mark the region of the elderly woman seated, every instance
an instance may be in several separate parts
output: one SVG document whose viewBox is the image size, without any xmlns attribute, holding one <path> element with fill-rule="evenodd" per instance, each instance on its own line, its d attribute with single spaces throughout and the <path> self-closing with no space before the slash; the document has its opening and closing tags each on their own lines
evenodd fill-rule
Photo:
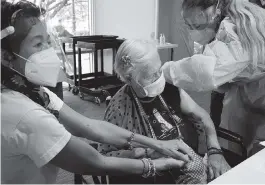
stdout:
<svg viewBox="0 0 265 185">
<path fill-rule="evenodd" d="M 131 183 L 136 184 L 140 183 L 145 184 L 158 183 L 162 184 L 169 183 L 197 183 L 199 184 L 206 183 L 208 174 L 208 179 L 216 177 L 227 171 L 230 168 L 222 155 L 213 123 L 208 113 L 196 104 L 185 91 L 166 83 L 164 76 L 161 70 L 161 61 L 155 45 L 151 42 L 139 40 L 126 40 L 120 47 L 116 56 L 115 67 L 116 72 L 121 79 L 126 83 L 112 99 L 107 109 L 105 116 L 105 120 L 126 129 L 149 137 L 166 140 L 175 139 L 182 140 L 190 146 L 194 157 L 192 161 L 186 163 L 185 167 L 181 169 L 173 169 L 160 174 L 154 178 L 145 178 L 138 176 L 110 177 L 110 183 L 117 184 L 127 184 Z M 148 148 L 135 148 L 131 150 L 103 144 L 100 144 L 99 151 L 105 155 L 126 158 L 149 158 L 153 159 L 157 158 L 166 157 Z M 208 148 L 208 162 L 195 153 L 198 143 L 198 134 L 206 135 L 206 139 Z"/>
</svg>

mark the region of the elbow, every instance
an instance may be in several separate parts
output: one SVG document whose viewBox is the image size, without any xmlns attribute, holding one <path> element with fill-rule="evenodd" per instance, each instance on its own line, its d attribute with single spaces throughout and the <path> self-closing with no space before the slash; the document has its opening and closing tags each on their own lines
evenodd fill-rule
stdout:
<svg viewBox="0 0 265 185">
<path fill-rule="evenodd" d="M 215 136 L 216 132 L 216 129 L 214 124 L 209 114 L 205 111 L 206 112 L 202 115 L 202 119 L 206 133 L 209 134 L 214 134 Z"/>
<path fill-rule="evenodd" d="M 92 161 L 88 161 L 86 165 L 84 165 L 84 169 L 81 169 L 80 173 L 79 174 L 89 175 L 93 175 L 98 176 L 106 175 L 108 174 L 105 156 L 101 155 L 100 154 L 96 160 L 95 159 L 92 165 L 91 162 Z"/>
<path fill-rule="evenodd" d="M 85 130 L 85 131 L 86 132 L 82 131 L 82 137 L 85 138 L 86 138 L 93 141 L 101 143 L 105 143 L 104 140 L 104 138 L 102 134 L 100 134 L 102 129 L 101 122 L 97 120 L 89 119 L 85 125 L 86 126 L 82 129 Z"/>
</svg>

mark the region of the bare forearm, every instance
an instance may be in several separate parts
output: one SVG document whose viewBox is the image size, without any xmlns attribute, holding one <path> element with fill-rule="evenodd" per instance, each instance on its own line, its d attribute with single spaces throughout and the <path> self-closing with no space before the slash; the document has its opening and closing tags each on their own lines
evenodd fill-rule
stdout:
<svg viewBox="0 0 265 185">
<path fill-rule="evenodd" d="M 195 128 L 196 128 L 198 133 L 200 133 L 205 132 L 207 145 L 208 148 L 213 147 L 220 148 L 220 146 L 217 137 L 215 128 L 213 123 L 209 115 L 205 110 L 201 109 L 202 110 L 197 111 L 197 113 L 191 113 L 187 115 L 187 119 L 194 124 Z"/>
<path fill-rule="evenodd" d="M 87 165 L 86 168 L 88 170 L 80 171 L 79 174 L 90 175 L 95 175 L 99 176 L 108 175 L 120 176 L 130 174 L 134 174 L 139 175 L 143 174 L 144 165 L 142 161 L 140 160 L 132 159 L 120 158 L 114 157 L 110 157 L 104 156 L 106 157 L 102 157 L 102 160 L 97 162 L 100 164 L 96 167 L 98 168 L 91 168 L 91 167 Z"/>
<path fill-rule="evenodd" d="M 129 159 L 121 158 L 109 157 L 105 157 L 104 163 L 104 168 L 106 175 L 113 175 L 136 174 L 143 174 L 144 165 L 142 161 L 141 160 Z"/>
<path fill-rule="evenodd" d="M 133 159 L 127 159 L 112 157 L 107 157 L 102 155 L 96 150 L 85 142 L 76 137 L 72 136 L 70 140 L 64 148 L 52 159 L 50 163 L 61 168 L 73 173 L 81 174 L 86 175 L 112 175 L 135 174 L 142 174 L 143 169 L 144 165 L 142 161 Z"/>
<path fill-rule="evenodd" d="M 220 148 L 219 142 L 218 141 L 216 132 L 214 124 L 212 120 L 208 114 L 207 113 L 203 115 L 202 121 L 204 125 L 206 135 L 207 147 L 209 148 L 211 147 Z"/>
<path fill-rule="evenodd" d="M 214 124 L 210 117 L 210 115 L 202 108 L 196 103 L 192 100 L 192 99 L 184 90 L 180 90 L 181 104 L 181 108 L 183 112 L 186 116 L 186 118 L 192 122 L 197 130 L 198 133 L 205 132 L 207 139 L 207 146 L 210 147 L 214 147 L 219 148 L 220 146 L 218 141 Z"/>
<path fill-rule="evenodd" d="M 131 150 L 120 150 L 116 151 L 113 151 L 105 153 L 101 153 L 104 155 L 110 157 L 116 157 L 125 158 L 134 159 L 136 158 L 133 151 Z"/>
<path fill-rule="evenodd" d="M 96 124 L 92 124 L 88 125 L 88 127 L 87 132 L 91 133 L 91 129 L 94 134 L 90 135 L 89 134 L 85 134 L 85 136 L 91 137 L 92 135 L 94 139 L 99 139 L 98 142 L 103 143 L 114 145 L 116 145 L 119 149 L 119 147 L 123 147 L 127 145 L 128 141 L 132 134 L 133 133 L 129 131 L 104 121 L 98 121 L 98 123 Z M 135 135 L 132 144 L 134 148 L 140 147 L 144 148 L 149 147 L 155 149 L 160 149 L 160 147 L 157 141 L 151 138 L 146 137 L 142 135 L 136 134 Z M 104 137 L 99 137 L 102 136 Z"/>
<path fill-rule="evenodd" d="M 94 141 L 114 145 L 118 148 L 124 147 L 127 145 L 128 139 L 132 136 L 132 132 L 121 128 L 117 126 L 104 121 L 90 119 L 74 111 L 66 105 L 64 105 L 60 112 L 60 116 L 63 124 L 72 134 L 78 137 L 82 137 Z M 149 147 L 156 150 L 160 150 L 160 144 L 156 140 L 137 134 L 135 134 L 133 145 L 135 147 Z"/>
</svg>

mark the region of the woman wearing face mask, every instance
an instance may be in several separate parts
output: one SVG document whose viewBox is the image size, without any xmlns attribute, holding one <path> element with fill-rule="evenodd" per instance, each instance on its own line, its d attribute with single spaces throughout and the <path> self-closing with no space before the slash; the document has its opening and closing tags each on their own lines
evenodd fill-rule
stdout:
<svg viewBox="0 0 265 185">
<path fill-rule="evenodd" d="M 38 184 L 51 183 L 55 183 L 58 167 L 77 174 L 98 175 L 120 175 L 124 174 L 153 175 L 160 171 L 183 166 L 185 162 L 191 159 L 187 156 L 193 157 L 190 153 L 189 147 L 176 140 L 166 141 L 162 141 L 156 140 L 133 133 L 102 121 L 92 120 L 77 113 L 66 105 L 53 93 L 42 86 L 55 86 L 58 81 L 61 72 L 60 65 L 60 61 L 54 50 L 50 46 L 50 38 L 46 30 L 46 24 L 40 20 L 40 16 L 44 12 L 34 5 L 24 0 L 14 5 L 1 0 L 1 25 L 3 28 L 14 27 L 15 31 L 14 33 L 4 30 L 6 34 L 2 37 L 1 44 L 1 104 L 2 108 L 1 121 L 1 163 L 2 167 L 1 172 L 1 183 L 34 183 Z M 176 160 L 172 158 L 163 158 L 156 160 L 148 160 L 144 159 L 140 160 L 124 159 L 103 156 L 85 142 L 77 138 L 79 137 L 84 138 L 98 142 L 114 144 L 118 147 L 128 146 L 129 148 L 141 146 L 151 148 L 167 156 L 173 157 L 182 160 Z"/>
<path fill-rule="evenodd" d="M 262 8 L 245 0 L 184 0 L 183 5 L 183 17 L 190 30 L 193 39 L 205 46 L 203 53 L 174 62 L 167 62 L 163 67 L 164 73 L 168 82 L 182 88 L 197 91 L 205 91 L 217 89 L 220 92 L 226 93 L 222 117 L 221 126 L 238 133 L 244 137 L 245 143 L 250 151 L 258 142 L 265 140 L 265 21 L 264 23 L 265 12 Z M 230 149 L 235 150 L 235 146 L 229 145 Z"/>
<path fill-rule="evenodd" d="M 223 106 L 223 102 L 225 94 L 224 93 L 216 92 L 218 91 L 213 91 L 211 95 L 211 103 L 210 107 L 211 113 L 211 118 L 212 118 L 216 128 L 218 128 L 221 122 L 221 117 Z M 254 3 L 260 6 L 261 7 L 265 8 L 265 0 L 250 0 L 250 2 Z"/>
<path fill-rule="evenodd" d="M 207 136 L 208 156 L 208 163 L 213 166 L 215 178 L 228 170 L 229 166 L 222 155 L 216 134 L 214 126 L 207 112 L 197 105 L 184 91 L 166 83 L 161 67 L 161 61 L 155 45 L 147 41 L 137 40 L 126 40 L 120 47 L 117 54 L 114 66 L 117 73 L 126 84 L 112 99 L 105 114 L 105 120 L 128 130 L 153 138 L 168 140 L 176 138 L 181 142 L 185 142 L 192 148 L 196 150 L 198 143 L 197 137 L 205 131 Z M 177 168 L 170 171 L 165 171 L 162 175 L 155 178 L 145 178 L 135 175 L 120 177 L 110 177 L 110 183 L 117 184 L 126 184 L 130 183 L 135 184 L 149 184 L 153 183 L 162 184 L 173 183 L 202 184 L 206 183 L 207 178 L 206 169 L 202 158 L 197 155 L 193 150 L 191 150 L 194 156 L 194 161 L 187 163 L 186 167 L 179 172 Z M 102 154 L 124 158 L 138 159 L 147 157 L 153 159 L 164 157 L 164 155 L 148 148 L 142 148 L 140 147 L 130 150 L 105 144 L 101 144 L 98 149 Z M 213 155 L 213 151 L 217 152 Z"/>
</svg>

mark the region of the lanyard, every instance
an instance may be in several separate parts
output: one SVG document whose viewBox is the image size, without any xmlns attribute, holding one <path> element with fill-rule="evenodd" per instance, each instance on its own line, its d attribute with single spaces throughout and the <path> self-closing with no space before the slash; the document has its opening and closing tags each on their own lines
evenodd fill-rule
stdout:
<svg viewBox="0 0 265 185">
<path fill-rule="evenodd" d="M 170 117 L 172 119 L 176 126 L 178 133 L 178 138 L 183 139 L 183 137 L 182 135 L 179 127 L 181 126 L 182 119 L 180 118 L 176 115 L 173 116 L 173 115 L 161 95 L 158 96 L 162 104 L 166 110 Z M 142 116 L 147 123 L 150 130 L 151 134 L 154 139 L 158 139 L 157 138 L 154 132 L 153 128 L 147 115 L 142 105 L 136 95 L 133 89 L 131 88 L 132 93 L 138 107 L 140 111 L 141 116 Z"/>
</svg>

